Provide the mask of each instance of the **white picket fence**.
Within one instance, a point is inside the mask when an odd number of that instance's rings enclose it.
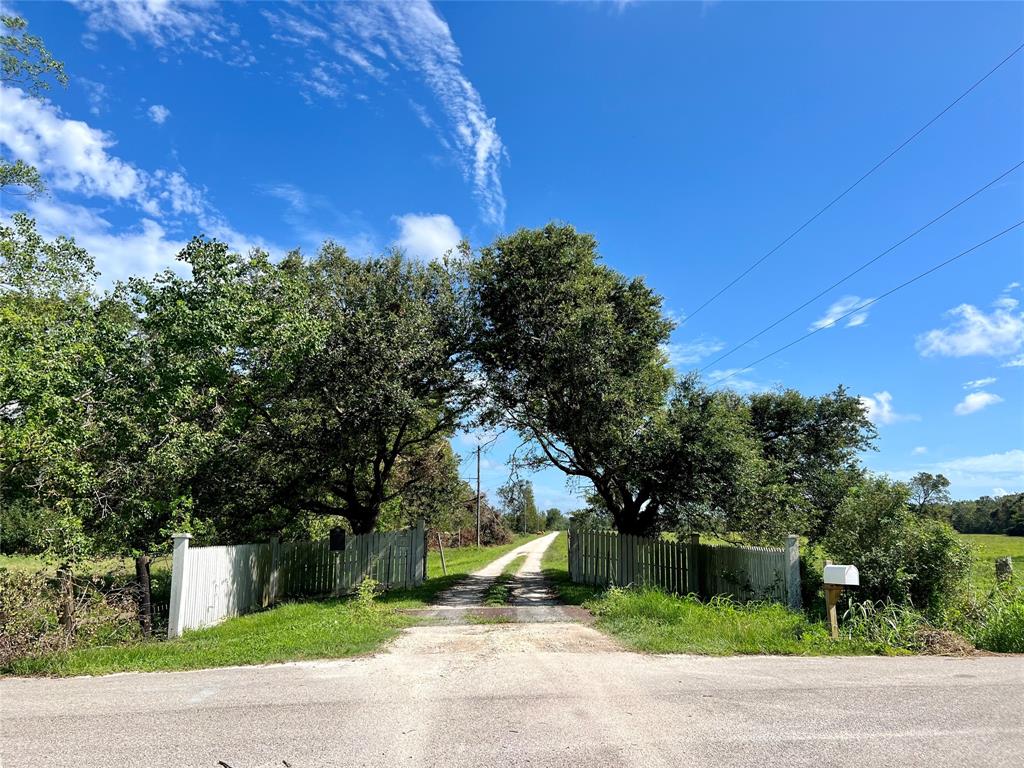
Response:
[[[728,595],[739,601],[769,600],[786,604],[795,609],[801,606],[798,536],[788,536],[785,548],[751,547],[701,544],[695,534],[686,543],[619,534],[613,531],[591,531],[571,529],[569,535],[569,573],[573,582],[602,586],[648,585],[679,594],[694,594],[705,599],[719,595]]]
[[[347,536],[344,550],[331,551],[329,540],[281,543],[274,539],[267,543],[226,546],[189,547],[190,534],[174,535],[171,594],[167,636],[176,637],[186,630],[210,626],[226,618],[266,607],[283,598],[348,594],[366,577],[377,580],[385,589],[420,585],[425,578],[426,548],[424,521],[420,520],[415,528],[399,531]]]

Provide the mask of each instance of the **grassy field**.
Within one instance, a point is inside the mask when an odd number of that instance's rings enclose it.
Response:
[[[35,574],[41,571],[52,575],[56,572],[58,564],[55,560],[47,559],[39,555],[15,555],[0,555],[0,567],[16,572]],[[83,562],[78,569],[83,573],[102,575],[117,572],[124,572],[134,575],[135,571],[134,558],[121,558],[111,557],[93,559]],[[170,555],[153,558],[150,568],[152,574],[158,571],[169,571],[171,566],[171,559]]]
[[[355,600],[329,600],[285,604],[271,610],[232,619],[214,627],[189,632],[174,640],[143,642],[129,645],[86,648],[13,662],[4,672],[19,675],[94,675],[125,671],[167,671],[351,656],[373,652],[410,622],[400,614],[377,606],[365,607]]]
[[[1016,537],[994,534],[960,534],[961,538],[971,546],[974,554],[971,582],[976,589],[988,593],[995,585],[995,560],[1000,557],[1009,556],[1014,558],[1015,580],[1024,583],[1024,537]]]

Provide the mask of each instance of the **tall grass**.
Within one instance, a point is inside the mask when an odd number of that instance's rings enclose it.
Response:
[[[598,618],[598,627],[612,634],[636,650],[659,653],[688,653],[712,655],[750,654],[807,655],[877,653],[885,650],[855,638],[845,638],[832,643],[824,626],[810,621],[802,614],[775,603],[738,603],[722,596],[703,603],[694,596],[674,596],[655,589],[629,589],[611,588],[601,597],[588,602],[587,606]]]

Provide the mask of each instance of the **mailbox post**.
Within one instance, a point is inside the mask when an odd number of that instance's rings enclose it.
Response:
[[[859,572],[856,566],[850,565],[834,565],[830,561],[826,561],[823,580],[827,615],[832,639],[838,639],[838,629],[837,606],[838,600],[844,588],[850,586],[859,586]]]

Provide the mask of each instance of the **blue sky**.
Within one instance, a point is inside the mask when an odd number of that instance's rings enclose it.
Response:
[[[609,265],[647,278],[674,317],[685,317],[898,145],[1024,41],[1024,4],[463,3],[363,5],[261,3],[231,4],[83,1],[72,4],[7,2],[66,64],[72,85],[39,104],[8,88],[0,102],[0,143],[4,152],[38,165],[52,189],[49,196],[27,204],[47,234],[71,233],[96,256],[106,283],[169,266],[181,244],[197,231],[228,240],[235,248],[312,249],[329,236],[362,256],[398,243],[414,255],[432,258],[465,235],[477,246],[503,232],[560,218],[596,235]],[[1020,229],[723,383],[745,391],[782,385],[820,394],[842,383],[866,399],[881,436],[867,466],[902,479],[921,469],[949,475],[956,497],[1024,490],[1024,232]],[[701,367],[712,382],[1024,218],[1024,169],[1019,169],[837,289],[720,363],[714,359],[1024,159],[1024,56],[1023,51],[755,271],[675,331],[670,353],[680,371]],[[556,470],[534,476],[539,503],[571,509],[578,503]],[[503,460],[517,442],[505,436],[488,451],[483,485],[492,491],[507,477]],[[27,203],[9,194],[3,201],[3,216]],[[469,457],[474,436],[460,436],[456,448]]]

